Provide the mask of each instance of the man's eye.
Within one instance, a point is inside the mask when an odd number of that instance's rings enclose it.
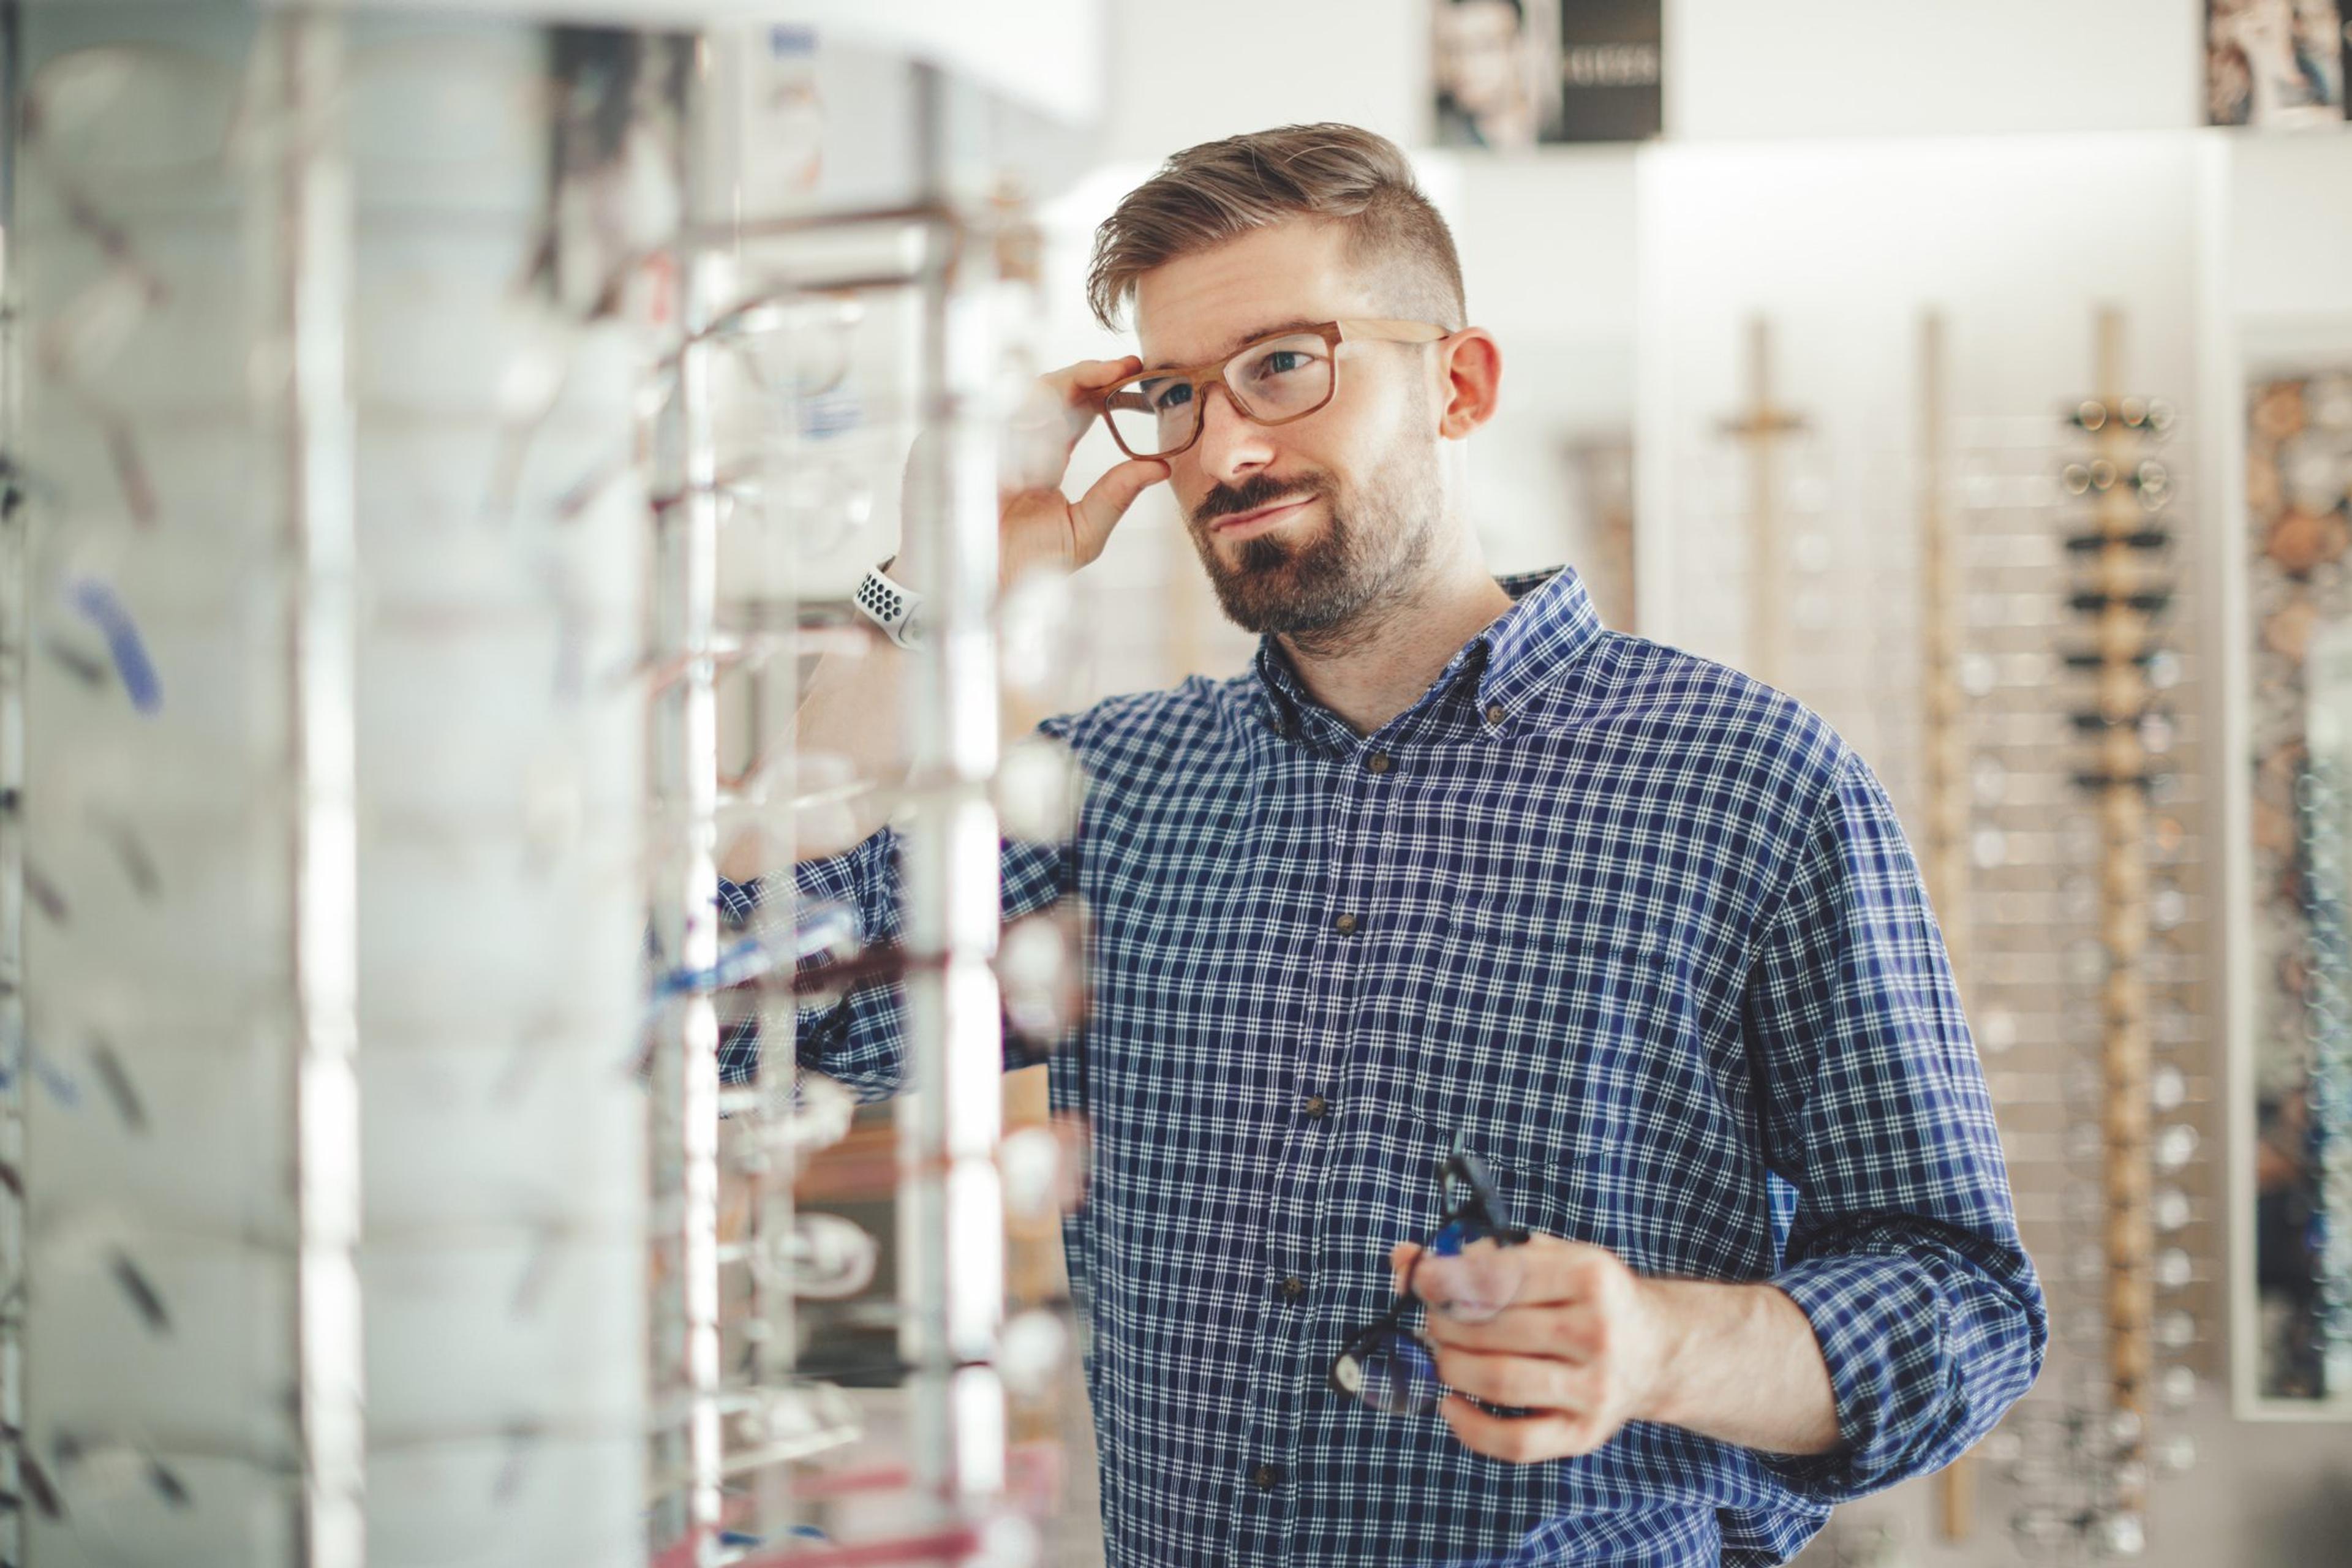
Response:
[[[1189,384],[1176,383],[1154,389],[1147,389],[1146,395],[1151,406],[1156,410],[1164,412],[1187,405],[1192,397],[1192,388]]]
[[[1295,374],[1307,368],[1313,357],[1305,350],[1286,348],[1267,351],[1255,361],[1251,367],[1252,379],[1264,381]]]

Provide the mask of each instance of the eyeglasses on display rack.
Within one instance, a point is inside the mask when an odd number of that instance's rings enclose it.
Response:
[[[1425,344],[1447,338],[1447,330],[1429,323],[1392,320],[1341,320],[1292,329],[1254,340],[1221,361],[1198,365],[1150,370],[1107,389],[1102,397],[1103,416],[1119,447],[1132,458],[1169,458],[1189,448],[1201,436],[1208,389],[1223,384],[1237,410],[1260,426],[1276,426],[1303,418],[1325,407],[1337,394],[1337,352],[1342,342],[1372,341]]]
[[[1455,1321],[1473,1323],[1491,1321],[1517,1299],[1525,1268],[1519,1249],[1530,1234],[1512,1225],[1483,1162],[1456,1141],[1456,1146],[1440,1163],[1438,1176],[1444,1217],[1410,1266],[1396,1301],[1381,1317],[1352,1333],[1330,1366],[1329,1382],[1335,1389],[1387,1414],[1420,1414],[1436,1409],[1445,1393],[1428,1347],[1404,1325],[1409,1313],[1421,1302]]]
[[[820,1212],[796,1213],[790,1230],[769,1242],[763,1252],[751,1254],[755,1265],[802,1300],[843,1300],[862,1293],[875,1280],[880,1249],[874,1235],[844,1216]]]

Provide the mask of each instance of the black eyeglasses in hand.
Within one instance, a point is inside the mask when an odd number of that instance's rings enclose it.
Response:
[[[1434,1410],[1446,1394],[1429,1349],[1404,1324],[1412,1309],[1423,1303],[1458,1321],[1484,1322],[1498,1315],[1517,1297],[1523,1271],[1521,1247],[1530,1234],[1512,1225],[1484,1163],[1458,1142],[1440,1163],[1438,1176],[1444,1206],[1440,1228],[1423,1243],[1408,1271],[1396,1301],[1380,1318],[1351,1333],[1328,1370],[1331,1387],[1387,1414],[1418,1414]]]

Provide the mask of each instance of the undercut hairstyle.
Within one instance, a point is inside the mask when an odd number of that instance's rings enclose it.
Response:
[[[1087,280],[1087,300],[1097,320],[1113,331],[1143,275],[1168,262],[1206,250],[1265,226],[1302,218],[1340,224],[1347,231],[1346,257],[1353,265],[1381,274],[1382,307],[1455,331],[1466,325],[1466,305],[1458,255],[1448,226],[1420,189],[1404,153],[1392,142],[1370,132],[1339,122],[1283,127],[1201,144],[1173,154],[1153,176],[1128,195],[1097,229]]]

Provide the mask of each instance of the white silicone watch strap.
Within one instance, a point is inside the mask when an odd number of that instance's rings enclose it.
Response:
[[[908,649],[920,645],[920,629],[914,620],[924,596],[890,578],[880,566],[868,571],[857,586],[854,599],[857,609],[882,628],[897,647]]]

